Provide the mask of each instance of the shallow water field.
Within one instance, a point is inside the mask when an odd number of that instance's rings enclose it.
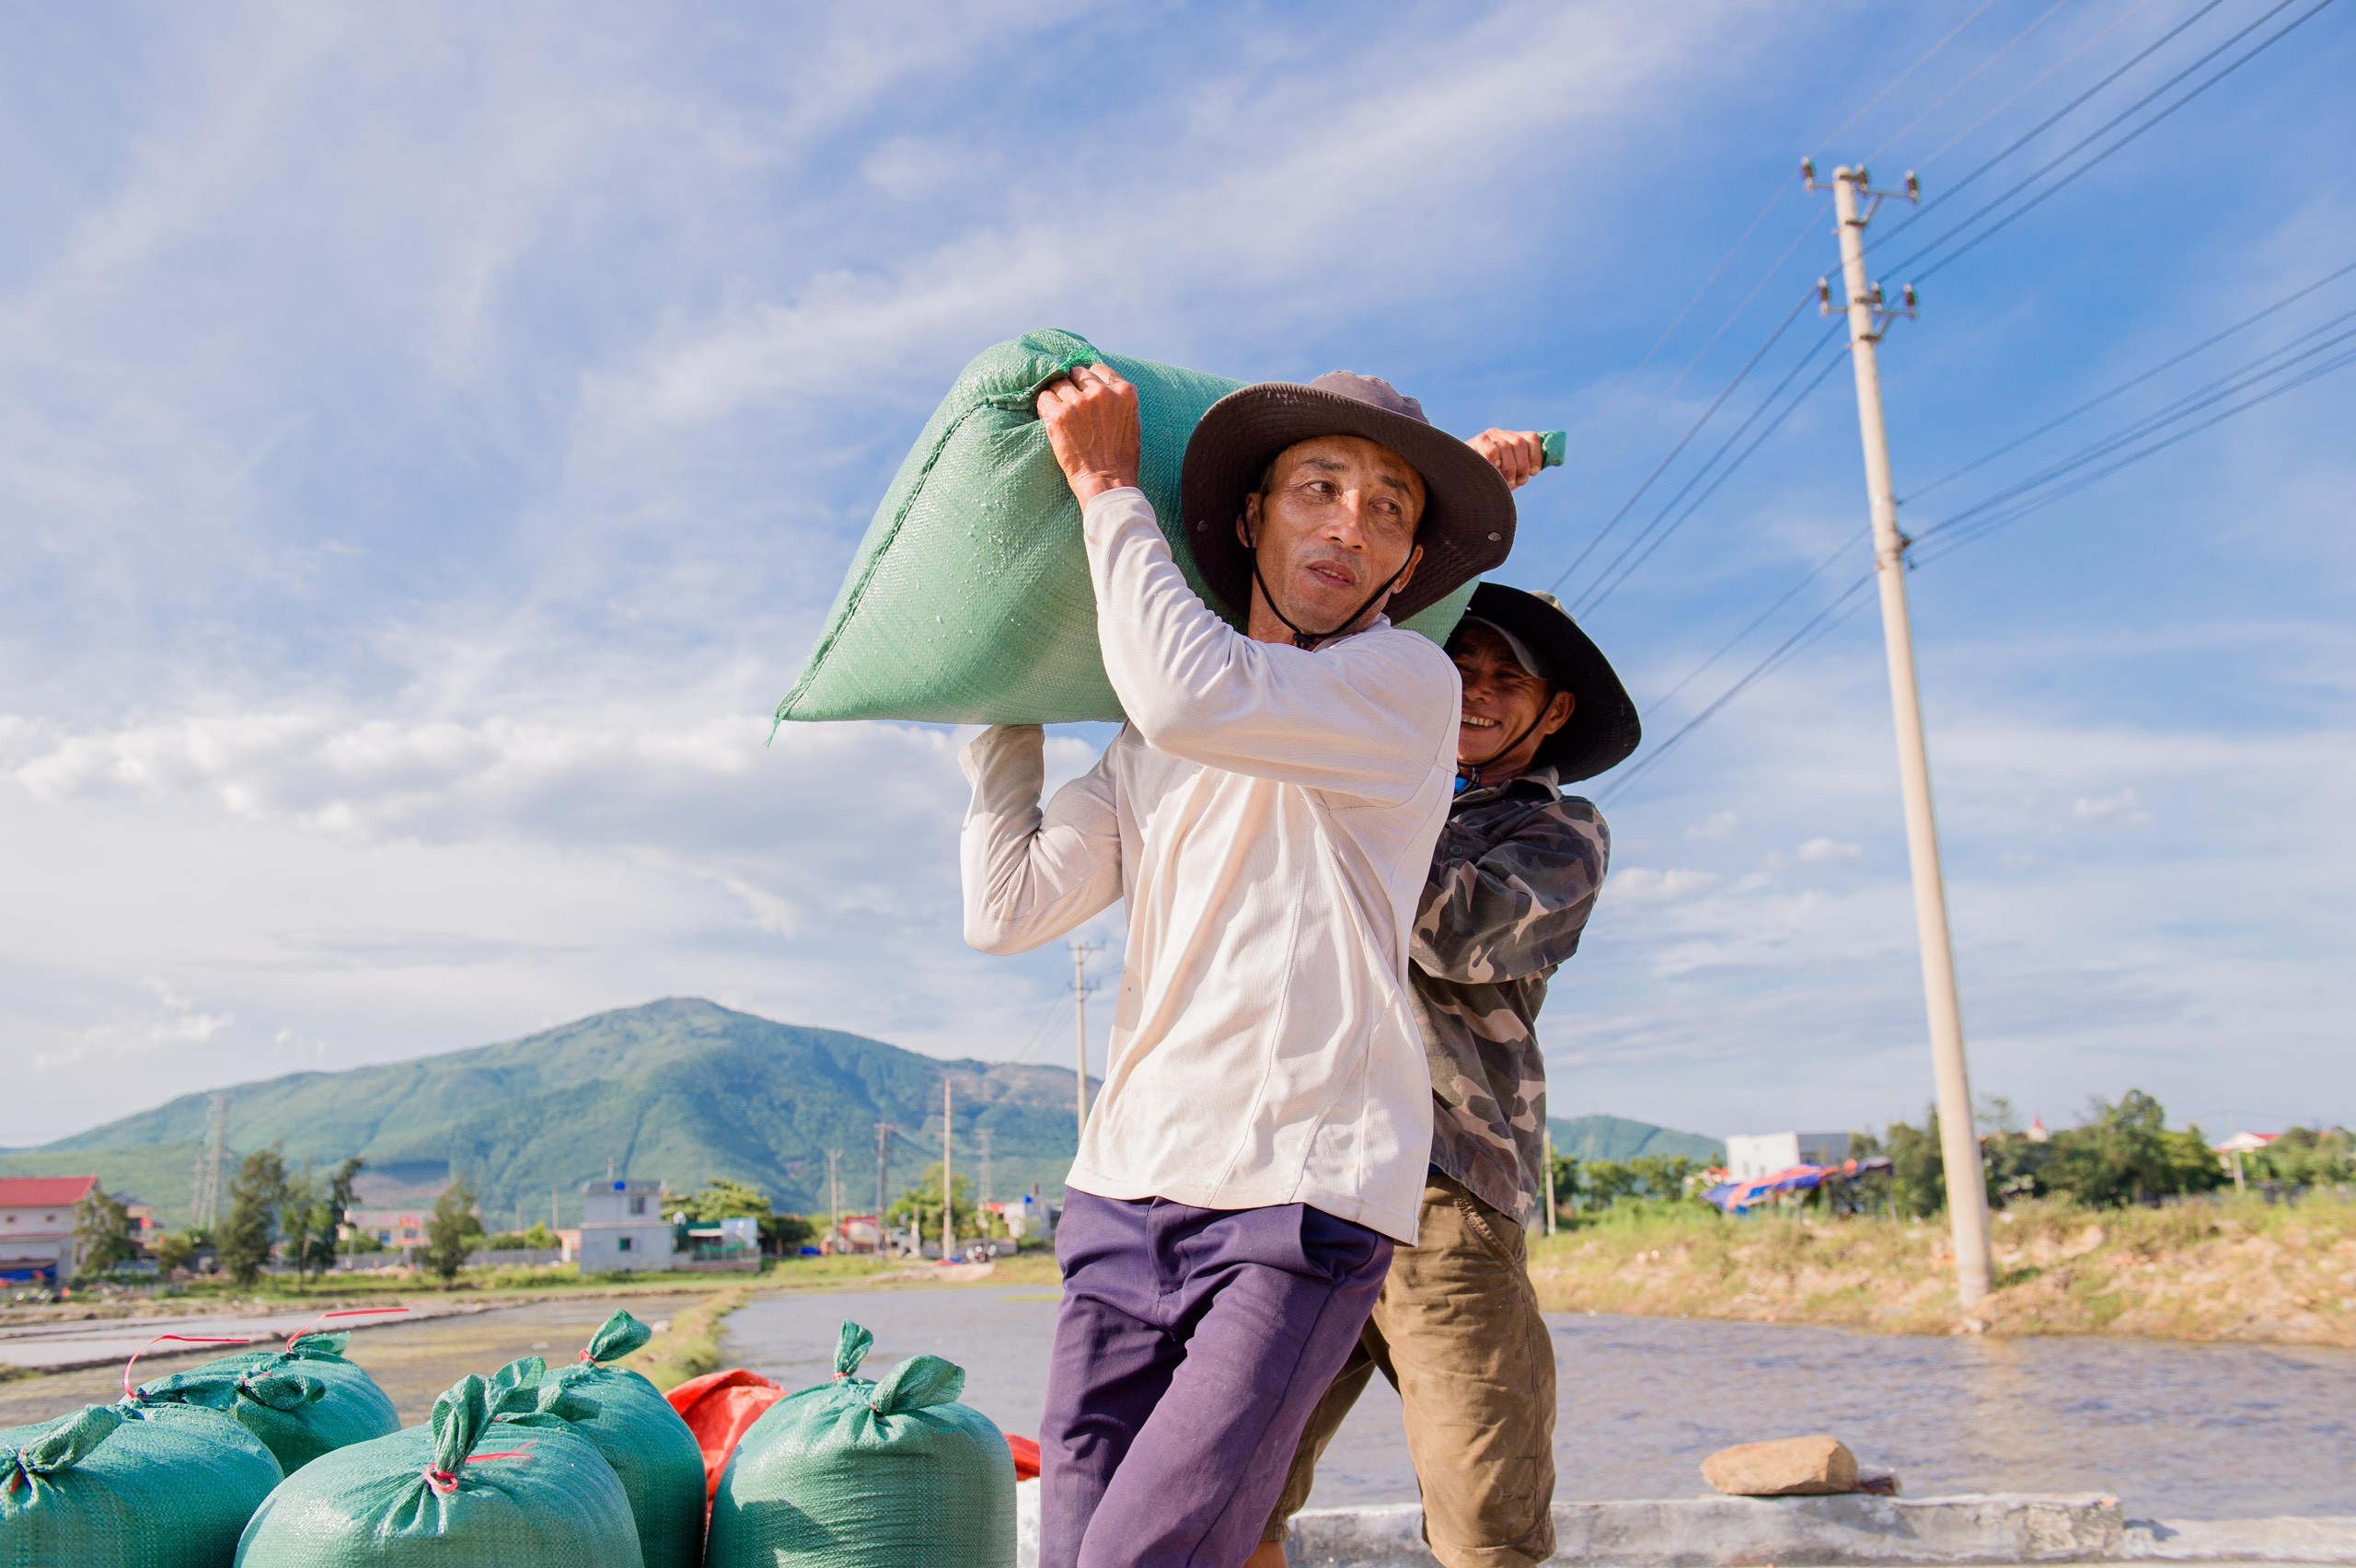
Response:
[[[1729,1443],[1822,1430],[1844,1437],[1866,1464],[1896,1470],[1911,1497],[1979,1491],[2111,1493],[2135,1516],[2218,1517],[2356,1513],[2356,1351],[2088,1338],[2001,1340],[1889,1336],[1807,1327],[1625,1317],[1551,1315],[1559,1369],[1558,1496],[1566,1499],[1682,1496],[1703,1492],[1699,1458]],[[722,1356],[798,1389],[828,1375],[838,1321],[852,1317],[876,1332],[870,1375],[906,1355],[930,1351],[967,1367],[967,1401],[1013,1432],[1036,1433],[1056,1302],[1052,1288],[895,1289],[756,1299],[728,1320]],[[1329,1449],[1311,1505],[1400,1501],[1415,1495],[1395,1395],[1378,1380]]]

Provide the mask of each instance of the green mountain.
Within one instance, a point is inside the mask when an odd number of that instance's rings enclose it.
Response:
[[[1579,1159],[1623,1161],[1641,1156],[1682,1156],[1716,1164],[1725,1160],[1725,1146],[1720,1140],[1609,1115],[1595,1114],[1568,1119],[1549,1119],[1555,1151]]]
[[[491,1226],[547,1216],[552,1194],[563,1224],[578,1222],[581,1185],[608,1170],[687,1191],[716,1176],[752,1182],[783,1211],[815,1213],[827,1206],[828,1150],[838,1150],[845,1209],[864,1212],[874,1203],[878,1122],[895,1125],[885,1182],[893,1195],[940,1157],[943,1081],[953,1088],[957,1171],[978,1176],[982,1133],[990,1136],[992,1196],[1007,1198],[1036,1182],[1057,1193],[1074,1151],[1071,1071],[1044,1066],[941,1060],[847,1032],[782,1024],[695,999],[668,999],[583,1020],[524,1039],[409,1061],[328,1073],[302,1072],[228,1090],[228,1144],[240,1153],[277,1145],[291,1163],[331,1164],[356,1154],[369,1163],[361,1201],[407,1203],[442,1185],[454,1167],[474,1182]],[[97,1171],[109,1190],[126,1191],[154,1205],[166,1225],[186,1223],[196,1161],[208,1128],[208,1095],[196,1093],[35,1149],[0,1155],[0,1175]]]

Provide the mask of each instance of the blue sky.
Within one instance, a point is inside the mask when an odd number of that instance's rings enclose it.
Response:
[[[1338,365],[1390,376],[1451,428],[1569,427],[1579,451],[1527,491],[1512,582],[1545,587],[1573,561],[1833,258],[1828,199],[1796,188],[1800,156],[1920,171],[1933,199],[2142,49],[2151,56],[1904,232],[1886,208],[1874,259],[1891,264],[2253,22],[2257,30],[2119,125],[2122,133],[2309,10],[2313,0],[1969,0],[1921,6],[870,6],[656,15],[623,6],[15,9],[0,26],[0,1029],[11,1063],[0,1145],[38,1142],[190,1088],[451,1049],[675,993],[950,1054],[1064,1060],[1066,954],[984,960],[957,939],[955,733],[909,725],[767,729],[897,458],[964,359],[1034,325],[1242,378],[1304,378]],[[2135,1085],[2212,1128],[2352,1118],[2350,939],[2352,370],[2294,390],[1943,558],[1926,539],[1911,584],[1976,1084],[2055,1123]],[[1543,1020],[1560,1115],[1603,1110],[1714,1132],[1866,1124],[1920,1112],[1930,1085],[1878,628],[1869,606],[1804,648],[1609,801],[1615,875]],[[2356,259],[2356,9],[2332,6],[1923,284],[1923,317],[1891,329],[1883,363],[1900,495]],[[1864,497],[1848,373],[1839,368],[1587,618],[1665,738],[1863,571]],[[2356,307],[2351,275],[1905,509],[1927,525]],[[1810,305],[1565,586],[1575,601],[1825,329]],[[1854,551],[1673,698],[1661,696],[1844,541]],[[1103,735],[1075,730],[1055,750],[1077,772]]]

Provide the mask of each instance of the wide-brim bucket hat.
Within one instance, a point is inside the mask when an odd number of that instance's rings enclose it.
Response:
[[[1307,384],[1265,383],[1247,386],[1222,398],[1205,413],[1189,442],[1182,468],[1181,501],[1188,542],[1206,583],[1239,618],[1249,617],[1253,563],[1236,529],[1247,496],[1258,489],[1269,463],[1287,447],[1320,436],[1361,436],[1396,452],[1419,472],[1427,496],[1415,538],[1425,553],[1409,583],[1392,599],[1387,612],[1394,622],[1412,617],[1506,559],[1514,541],[1516,511],[1510,489],[1490,462],[1461,441],[1429,423],[1419,403],[1378,378],[1334,371]]]
[[[1607,658],[1552,594],[1531,593],[1497,582],[1483,582],[1476,588],[1454,635],[1461,635],[1470,626],[1484,623],[1507,634],[1518,655],[1532,655],[1542,667],[1531,671],[1575,696],[1574,711],[1565,725],[1541,744],[1533,760],[1538,765],[1553,767],[1564,783],[1587,778],[1608,770],[1633,754],[1641,742],[1641,726],[1635,707]]]

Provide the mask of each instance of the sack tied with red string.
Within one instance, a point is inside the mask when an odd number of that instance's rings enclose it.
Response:
[[[613,1470],[593,1444],[572,1429],[581,1409],[492,1419],[490,1384],[471,1374],[436,1400],[430,1424],[347,1447],[318,1458],[271,1493],[253,1516],[237,1551],[237,1568],[645,1568],[629,1501]]]
[[[225,1414],[191,1406],[94,1405],[43,1424],[0,1430],[0,1564],[9,1568],[230,1568],[247,1519],[280,1482],[280,1466],[260,1440]]]
[[[149,1380],[130,1392],[129,1402],[140,1406],[179,1405],[200,1407],[225,1414],[262,1440],[289,1476],[328,1452],[399,1431],[400,1424],[392,1401],[366,1372],[343,1357],[348,1333],[308,1333],[296,1336],[283,1348],[251,1350],[217,1358],[191,1370]]]
[[[639,1373],[612,1365],[645,1345],[653,1331],[623,1309],[600,1327],[574,1364],[552,1369],[537,1355],[514,1361],[494,1376],[490,1384],[494,1415],[503,1420],[537,1413],[566,1421],[573,1432],[589,1441],[610,1465],[628,1496],[646,1568],[695,1568],[702,1562],[707,1495],[701,1452],[694,1433],[660,1391]]]

